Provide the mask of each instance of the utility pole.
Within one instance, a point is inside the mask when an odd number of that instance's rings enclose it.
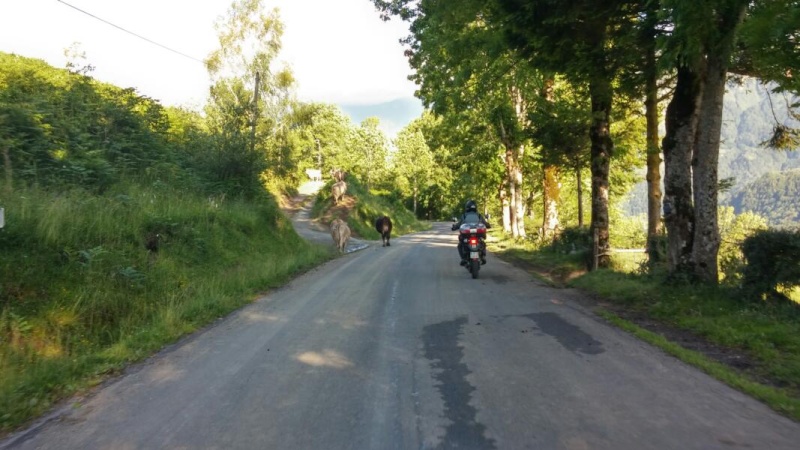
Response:
[[[259,113],[258,104],[259,92],[260,76],[260,72],[256,71],[255,78],[255,83],[253,103],[253,116],[251,124],[251,136],[250,151],[254,153],[255,145],[256,126],[257,122]]]

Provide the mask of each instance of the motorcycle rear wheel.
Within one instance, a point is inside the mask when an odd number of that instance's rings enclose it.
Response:
[[[480,260],[476,259],[472,259],[471,261],[470,259],[470,272],[473,279],[477,279],[478,277],[479,272],[481,264]]]

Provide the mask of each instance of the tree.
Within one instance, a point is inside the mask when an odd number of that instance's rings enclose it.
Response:
[[[422,133],[407,127],[400,132],[394,142],[396,149],[392,156],[392,166],[398,178],[397,188],[402,188],[406,186],[410,189],[413,201],[413,211],[416,216],[418,212],[418,199],[420,191],[429,187],[432,174],[434,170],[434,162],[433,157]]]
[[[414,80],[420,85],[419,95],[425,105],[433,109],[437,114],[460,116],[463,122],[475,124],[465,117],[479,110],[486,117],[478,126],[488,126],[489,134],[476,129],[475,135],[483,135],[502,146],[499,152],[488,158],[500,158],[505,167],[504,187],[497,192],[503,199],[504,229],[515,237],[525,237],[525,196],[523,192],[525,181],[522,160],[530,147],[524,132],[527,125],[527,111],[532,95],[538,93],[540,81],[530,69],[518,66],[513,51],[503,44],[502,30],[488,19],[487,3],[475,0],[455,2],[411,2],[407,0],[383,1],[375,0],[375,4],[386,14],[394,14],[412,22],[410,29],[412,33],[404,42],[410,46],[407,52],[410,64],[415,70]]]
[[[417,216],[429,219],[444,219],[449,220],[454,212],[453,205],[462,199],[453,187],[454,179],[454,172],[451,168],[456,147],[452,146],[453,141],[448,122],[441,117],[437,117],[430,111],[424,111],[421,117],[413,121],[400,132],[403,133],[419,133],[425,138],[425,145],[429,150],[432,161],[432,169],[419,194],[418,211]]]
[[[622,0],[599,2],[588,0],[541,0],[537,1],[517,0],[497,0],[496,22],[504,24],[508,44],[519,51],[528,62],[538,69],[553,73],[561,73],[575,83],[586,83],[591,104],[592,122],[589,131],[591,141],[590,160],[592,179],[592,192],[593,266],[606,267],[610,261],[608,202],[610,161],[613,154],[614,144],[610,134],[611,111],[614,94],[614,79],[625,62],[624,53],[613,44],[622,39],[619,34],[630,31],[629,24],[636,12],[629,10],[629,2]]]
[[[237,0],[231,6],[226,17],[220,18],[215,25],[218,32],[219,48],[213,51],[206,60],[206,66],[213,83],[210,89],[210,101],[206,109],[212,131],[223,138],[218,141],[219,175],[221,184],[245,193],[251,193],[259,189],[261,172],[268,169],[267,157],[271,155],[272,171],[280,174],[283,152],[270,150],[265,144],[280,131],[279,126],[289,110],[289,90],[294,81],[289,70],[285,68],[275,71],[272,66],[280,50],[283,27],[276,8],[269,13],[264,12],[263,0]],[[280,149],[280,141],[272,140],[273,150]]]
[[[677,62],[677,85],[668,109],[666,118],[667,132],[664,139],[665,171],[665,217],[668,230],[670,265],[673,271],[687,272],[703,281],[716,283],[718,279],[717,255],[719,247],[719,236],[717,216],[718,192],[717,171],[724,90],[737,32],[747,8],[747,0],[691,2],[684,0],[664,0],[664,6],[671,16],[674,28],[668,42],[670,50],[667,54]]]
[[[546,81],[542,95],[529,114],[531,126],[530,131],[534,142],[541,146],[536,158],[543,166],[544,175],[543,188],[542,238],[552,239],[561,223],[557,208],[561,198],[560,180],[562,168],[575,176],[577,215],[578,226],[584,226],[583,215],[582,171],[589,167],[587,154],[591,144],[587,131],[591,122],[591,114],[586,99],[584,87],[570,83],[561,76],[555,76]]]
[[[369,189],[374,186],[374,182],[383,179],[385,169],[387,165],[388,153],[388,144],[387,139],[379,127],[379,119],[376,117],[371,117],[364,120],[356,131],[349,154],[351,158],[349,167],[345,168],[361,176],[365,183],[365,187]]]
[[[351,140],[355,133],[356,125],[334,105],[319,103],[300,103],[293,109],[288,121],[288,129],[290,130],[292,145],[300,149],[297,164],[300,172],[306,168],[318,168],[325,174],[335,169],[350,169]]]

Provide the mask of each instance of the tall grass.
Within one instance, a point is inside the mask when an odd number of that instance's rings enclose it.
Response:
[[[189,332],[252,301],[259,292],[285,282],[291,275],[331,257],[327,248],[314,246],[299,238],[270,197],[254,201],[207,198],[172,190],[164,185],[127,184],[99,197],[79,190],[57,193],[29,189],[1,198],[6,212],[6,227],[0,233],[0,431],[7,431],[44,411],[56,401]]]

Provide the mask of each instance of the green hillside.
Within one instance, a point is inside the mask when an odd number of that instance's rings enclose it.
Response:
[[[5,211],[5,224],[0,233],[0,434],[46,411],[55,402],[94,384],[128,364],[254,300],[264,290],[283,283],[292,276],[332,257],[329,248],[310,244],[298,236],[262,182],[266,164],[261,147],[248,151],[247,132],[216,115],[216,123],[194,112],[165,107],[135,91],[101,83],[85,75],[51,67],[41,61],[0,52],[0,205]]]
[[[734,196],[731,202],[737,214],[750,211],[766,218],[772,227],[797,227],[800,223],[800,169],[795,169],[784,172],[767,173],[748,185]]]
[[[338,217],[347,221],[355,236],[370,240],[379,240],[380,236],[374,227],[374,223],[377,218],[386,215],[391,218],[393,225],[392,235],[395,236],[423,230],[430,228],[430,224],[420,221],[407,209],[399,202],[393,199],[388,195],[370,191],[356,177],[350,176],[346,179],[347,187],[347,192],[341,206],[334,206],[330,195],[332,182],[327,183],[318,195],[312,213],[313,217],[325,224]]]

